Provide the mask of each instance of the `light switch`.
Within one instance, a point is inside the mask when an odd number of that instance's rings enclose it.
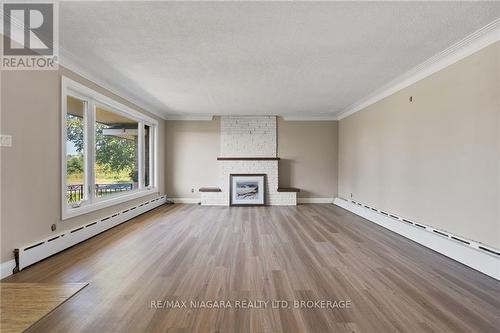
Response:
[[[2,135],[4,134],[0,135],[0,147],[12,147],[12,136],[10,135]]]

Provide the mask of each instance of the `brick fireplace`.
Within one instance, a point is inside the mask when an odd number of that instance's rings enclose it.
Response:
[[[277,155],[277,120],[275,116],[222,116],[220,124],[220,155],[218,159],[219,167],[219,184],[220,192],[201,192],[201,205],[220,205],[225,206],[229,205],[229,180],[230,174],[266,174],[266,205],[296,205],[296,192],[278,192],[278,167],[279,159]]]

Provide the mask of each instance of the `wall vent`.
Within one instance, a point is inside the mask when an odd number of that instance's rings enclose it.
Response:
[[[461,242],[465,244],[470,245],[470,242],[467,241],[454,236],[451,236],[451,238],[457,241]]]
[[[85,227],[81,226],[83,227],[80,227],[76,229],[71,230],[70,233],[74,233],[79,231],[83,229]]]
[[[19,271],[26,267],[46,258],[96,235],[126,221],[161,205],[166,202],[166,196],[162,196],[143,203],[137,206],[131,207],[123,211],[74,229],[64,232],[60,234],[24,247],[17,248],[14,252],[15,256],[16,264],[15,272]]]
[[[489,249],[483,246],[478,246],[479,249],[495,255],[500,256],[500,252],[495,251],[491,249]]]
[[[434,230],[436,229],[432,230],[433,232],[440,235],[445,237],[449,237],[448,234],[442,232],[438,230]]]
[[[25,250],[26,252],[26,250],[30,250],[39,246],[45,243],[43,242],[39,242],[39,243],[32,245],[28,246]]]

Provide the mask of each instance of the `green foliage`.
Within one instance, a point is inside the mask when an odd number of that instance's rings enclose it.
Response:
[[[96,126],[96,163],[102,166],[105,171],[114,171],[118,172],[123,171],[133,171],[135,168],[136,144],[134,140],[111,136],[103,135],[103,130],[106,126],[98,123]]]
[[[72,142],[76,148],[77,152],[82,153],[83,151],[84,142],[83,123],[83,119],[79,117],[71,115],[67,115],[66,119],[67,135],[67,140]]]
[[[83,162],[83,157],[82,153],[77,155],[68,155],[67,160],[67,173],[71,175],[76,174],[82,173],[84,171]]]
[[[114,172],[119,173],[123,171],[132,172],[136,169],[135,163],[136,155],[136,144],[134,140],[127,139],[115,136],[103,135],[103,129],[108,127],[104,124],[96,123],[96,132],[95,136],[96,148],[96,164],[105,172]],[[81,154],[84,148],[84,132],[83,119],[79,117],[68,115],[66,119],[67,127],[67,139],[73,143],[77,152]],[[75,174],[78,167],[77,162],[70,158],[72,165],[71,167]],[[82,158],[81,170],[83,171],[83,160]],[[70,172],[68,167],[68,174]]]

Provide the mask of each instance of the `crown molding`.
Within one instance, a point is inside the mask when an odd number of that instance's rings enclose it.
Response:
[[[500,18],[469,35],[463,39],[411,69],[402,75],[385,85],[343,110],[337,114],[337,119],[340,120],[377,102],[439,71],[492,44],[500,40]]]
[[[74,73],[94,83],[115,95],[131,103],[132,103],[148,112],[157,116],[162,119],[166,119],[167,114],[163,111],[135,97],[132,97],[130,92],[126,91],[108,83],[90,72],[78,64],[76,56],[72,53],[60,46],[59,49],[59,65],[64,67]]]
[[[214,115],[191,115],[187,114],[185,115],[166,115],[164,119],[167,120],[187,121],[209,121],[213,120]]]
[[[282,115],[283,119],[289,121],[317,121],[340,120],[373,104],[421,80],[453,64],[490,45],[500,40],[500,18],[499,18],[471,34],[437,54],[411,69],[395,79],[339,112],[333,113],[330,115],[314,116],[300,115]],[[165,111],[152,106],[137,98],[131,97],[131,93],[113,86],[94,75],[77,64],[76,57],[60,46],[59,51],[60,58],[59,63],[63,66],[88,80],[93,82],[116,95],[127,100],[165,120],[212,120],[213,115],[169,115]]]
[[[282,115],[280,116],[283,120],[288,121],[333,121],[338,120],[336,113],[331,115],[324,115],[320,116],[308,115]]]

